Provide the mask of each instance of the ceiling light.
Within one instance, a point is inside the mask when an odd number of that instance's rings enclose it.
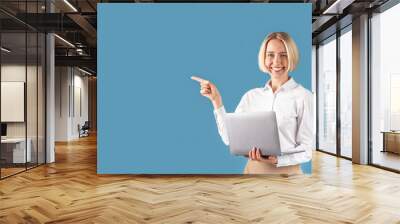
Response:
[[[69,2],[67,1],[69,0],[64,0],[64,1],[74,12],[78,12],[78,10]]]
[[[75,45],[74,45],[65,39],[60,36],[56,34],[54,34],[55,36],[56,37],[68,45],[74,48],[75,48]]]
[[[82,69],[78,67],[78,71],[79,70],[84,73],[89,75],[92,76],[92,74],[87,71]]]
[[[344,9],[346,8],[354,2],[356,0],[337,0],[325,10],[324,11],[322,14],[326,15],[327,14],[342,14]]]
[[[4,47],[1,47],[1,51],[3,51],[7,53],[10,53],[12,51]]]

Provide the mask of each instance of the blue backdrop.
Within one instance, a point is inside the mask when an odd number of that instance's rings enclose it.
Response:
[[[289,32],[299,47],[301,59],[297,70],[290,75],[306,88],[311,89],[311,4],[250,4],[246,3],[218,4],[187,4],[99,4],[98,11],[98,174],[109,174],[141,173],[150,174],[235,174],[242,173],[246,161],[244,157],[232,156],[220,138],[210,102],[199,94],[199,85],[189,78],[194,74],[212,81],[219,87],[227,112],[234,111],[242,95],[249,89],[264,86],[269,76],[258,69],[258,51],[261,43],[268,33],[276,31]],[[302,167],[306,172],[310,172],[312,166],[308,163]]]

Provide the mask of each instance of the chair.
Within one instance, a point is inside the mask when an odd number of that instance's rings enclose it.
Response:
[[[87,137],[89,134],[90,124],[89,126],[89,121],[85,121],[84,126],[83,124],[80,128],[80,126],[78,123],[79,138],[82,137]]]

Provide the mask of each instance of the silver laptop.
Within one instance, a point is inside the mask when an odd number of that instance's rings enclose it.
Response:
[[[279,136],[275,111],[263,111],[261,112],[231,113],[227,114],[225,119],[228,134],[229,144],[231,154],[240,155],[248,155],[248,152],[254,147],[260,148],[263,155],[281,155]]]

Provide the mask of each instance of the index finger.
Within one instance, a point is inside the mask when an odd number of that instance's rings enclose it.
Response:
[[[196,81],[200,83],[205,82],[208,80],[205,80],[199,77],[195,76],[191,76],[191,79]]]

